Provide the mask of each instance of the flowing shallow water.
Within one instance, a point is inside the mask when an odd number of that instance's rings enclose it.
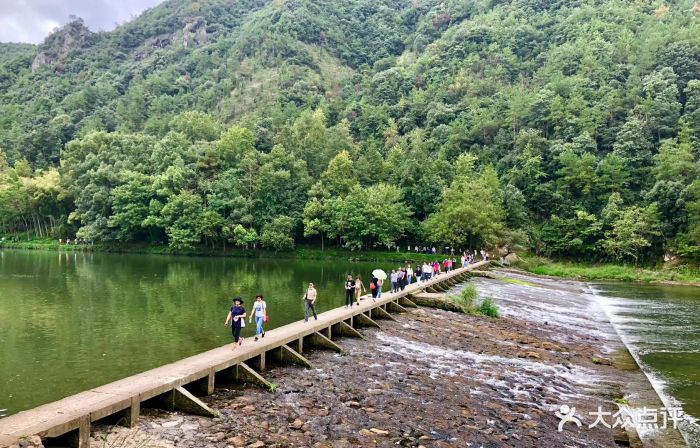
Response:
[[[231,342],[230,328],[222,326],[234,295],[243,295],[248,310],[255,294],[265,294],[271,321],[265,326],[269,329],[302,319],[304,310],[302,296],[309,281],[314,282],[319,292],[318,312],[344,304],[344,276],[349,272],[362,275],[368,288],[369,273],[376,267],[392,268],[373,264],[331,261],[208,258],[22,251],[0,251],[0,411],[0,415],[14,413],[214,348]],[[245,327],[244,336],[254,336],[254,324]]]
[[[497,273],[503,280],[475,279],[480,296],[494,297],[504,315],[536,322],[544,328],[549,328],[555,339],[574,343],[581,334],[592,335],[598,339],[601,354],[611,353],[618,334],[629,349],[661,397],[665,406],[682,408],[687,417],[682,427],[691,446],[700,446],[700,427],[691,421],[700,418],[700,288],[694,287],[613,282],[590,284],[574,281],[541,279],[510,273]]]

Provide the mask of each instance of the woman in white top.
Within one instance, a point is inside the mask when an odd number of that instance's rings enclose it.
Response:
[[[414,272],[410,264],[409,264],[406,269],[407,284],[410,285],[411,285],[414,274]]]
[[[262,295],[257,295],[256,300],[253,305],[253,311],[250,316],[249,323],[252,322],[253,316],[255,316],[256,324],[256,332],[255,341],[257,341],[259,336],[265,337],[264,324],[267,313],[266,308],[266,303]]]
[[[316,312],[315,303],[317,296],[317,291],[315,288],[313,283],[309,283],[308,288],[304,296],[305,306],[305,315],[304,322],[308,322],[309,315],[309,311],[312,311],[315,320],[318,320]]]

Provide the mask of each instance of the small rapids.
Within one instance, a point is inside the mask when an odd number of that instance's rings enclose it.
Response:
[[[597,390],[610,381],[597,375],[593,371],[580,367],[574,367],[557,364],[546,364],[526,359],[481,354],[465,350],[455,350],[378,333],[376,337],[385,344],[379,350],[411,360],[410,362],[429,365],[431,378],[448,377],[467,377],[482,385],[471,391],[472,395],[484,394],[483,387],[497,391],[499,395],[497,398],[506,403],[538,408],[545,412],[549,412],[564,401],[585,397],[581,392]],[[549,396],[556,397],[556,401],[533,401],[532,390],[545,391]],[[389,368],[393,363],[388,363]],[[400,365],[404,363],[394,363]]]
[[[619,340],[614,328],[610,323],[605,311],[584,284],[573,282],[564,282],[560,285],[553,281],[527,277],[509,273],[507,277],[522,281],[527,281],[528,285],[477,277],[473,282],[477,287],[480,297],[490,297],[496,300],[503,315],[526,320],[541,325],[553,339],[565,343],[576,343],[583,335],[587,338],[593,337],[599,341],[601,352],[606,353],[610,350],[607,343]],[[459,286],[453,293],[457,294],[461,291]]]
[[[602,354],[613,352],[621,339],[641,367],[666,407],[685,407],[687,403],[677,397],[676,391],[685,392],[692,386],[696,391],[685,397],[695,398],[693,405],[700,403],[700,395],[697,388],[700,354],[699,322],[696,302],[668,300],[655,288],[627,291],[626,296],[617,296],[623,286],[606,284],[594,285],[574,281],[542,279],[513,273],[496,271],[495,275],[502,279],[477,278],[473,280],[481,297],[492,297],[501,309],[503,315],[536,323],[544,329],[552,339],[565,343],[574,343],[580,338],[592,338]],[[700,428],[693,417],[686,414],[680,427],[690,446],[700,446]],[[675,373],[677,363],[693,364],[695,373]],[[659,300],[654,300],[659,295],[663,297]]]

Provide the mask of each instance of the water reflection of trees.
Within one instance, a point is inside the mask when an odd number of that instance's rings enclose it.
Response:
[[[373,265],[299,260],[227,259],[123,255],[109,254],[31,252],[0,252],[0,356],[0,374],[4,378],[20,375],[22,382],[6,382],[0,386],[0,397],[11,392],[24,403],[37,404],[151,368],[229,342],[229,332],[221,325],[233,297],[239,295],[245,298],[248,310],[258,292],[264,294],[271,310],[270,329],[299,319],[303,316],[302,294],[308,281],[313,281],[319,289],[321,311],[340,305],[343,299],[342,279],[348,271],[368,275]],[[251,335],[254,330],[250,325],[245,331]]]

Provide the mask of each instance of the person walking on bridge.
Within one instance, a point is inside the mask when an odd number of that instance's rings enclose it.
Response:
[[[376,277],[372,276],[372,280],[369,281],[369,288],[372,293],[372,302],[376,301],[377,297],[377,291],[379,288],[379,279]]]
[[[398,274],[399,287],[401,291],[403,291],[407,283],[407,271],[405,267],[403,267],[399,269]]]
[[[353,299],[356,295],[355,286],[355,282],[353,279],[352,275],[348,274],[345,284],[345,308],[352,308],[353,303]]]
[[[308,322],[309,314],[310,309],[313,314],[315,320],[318,320],[316,312],[315,304],[317,296],[317,292],[315,288],[313,283],[309,283],[308,288],[304,296],[305,306],[305,315],[304,322]]]
[[[233,306],[231,307],[224,324],[225,326],[231,323],[232,329],[232,333],[234,340],[235,348],[241,345],[243,340],[240,336],[241,330],[244,327],[246,314],[243,304],[243,300],[240,296],[233,299]]]
[[[249,323],[252,323],[253,315],[255,316],[256,324],[256,332],[255,341],[257,341],[259,337],[265,337],[264,324],[267,318],[267,312],[266,303],[262,295],[257,295],[256,300],[253,305],[253,311],[249,319]]]
[[[392,270],[390,275],[391,287],[391,291],[389,292],[393,293],[398,291],[398,275],[396,271],[397,270]]]
[[[366,291],[366,290],[362,281],[361,277],[358,275],[355,280],[355,297],[356,303],[359,307],[360,303],[360,298],[362,295],[362,293]]]

